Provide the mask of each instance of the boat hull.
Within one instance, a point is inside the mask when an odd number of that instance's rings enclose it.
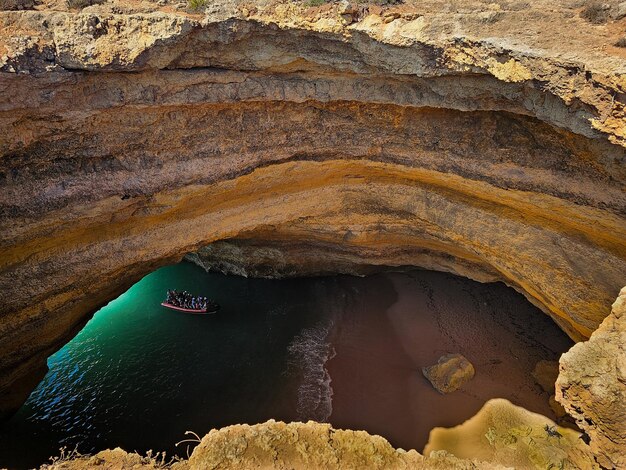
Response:
[[[219,310],[219,306],[213,309],[188,309],[163,302],[160,304],[164,307],[174,310],[197,315],[202,315],[213,314]]]

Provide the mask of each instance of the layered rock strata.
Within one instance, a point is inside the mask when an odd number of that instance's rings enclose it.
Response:
[[[253,9],[237,2],[217,3],[204,17],[146,3],[110,3],[71,13],[46,2],[36,11],[0,12],[0,220],[0,290],[4,293],[0,311],[0,413],[15,409],[45,367],[45,358],[66,341],[97,309],[149,272],[222,239],[206,264],[241,266],[242,259],[229,260],[229,250],[276,249],[289,273],[360,272],[364,267],[413,265],[452,272],[483,281],[504,281],[546,312],[574,339],[585,339],[600,324],[626,273],[624,77],[626,62],[618,49],[597,50],[597,36],[580,17],[565,16],[587,41],[571,43],[574,53],[564,58],[548,30],[524,37],[506,25],[518,17],[516,11],[489,13],[477,23],[475,13],[448,15],[437,10],[443,2],[429,2],[422,12],[405,8],[389,16],[365,12],[348,26],[336,7],[312,12],[294,4],[264,3]],[[270,275],[279,262],[270,257],[265,269]]]

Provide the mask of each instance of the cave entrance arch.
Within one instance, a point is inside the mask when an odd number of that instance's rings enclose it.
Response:
[[[587,338],[603,317],[620,284],[624,267],[621,220],[617,214],[622,196],[611,177],[615,161],[604,157],[617,151],[525,116],[493,112],[472,112],[349,103],[276,103],[196,106],[193,120],[181,110],[160,114],[161,127],[181,130],[180,119],[185,116],[184,132],[174,144],[187,143],[187,155],[182,159],[161,150],[150,160],[131,158],[126,169],[108,163],[96,181],[86,171],[84,181],[66,194],[65,205],[46,209],[56,220],[33,218],[11,231],[13,244],[2,249],[4,267],[0,288],[9,292],[18,284],[22,294],[9,298],[3,341],[0,347],[0,388],[22,390],[32,386],[34,371],[39,371],[47,356],[68,340],[91,313],[150,272],[218,240],[304,240],[331,261],[343,252],[351,263],[363,265],[412,265],[455,273],[481,281],[503,280],[548,314],[574,339]],[[111,139],[127,139],[142,111],[132,108],[120,112],[118,127],[111,130]],[[163,145],[161,135],[149,136],[145,146]],[[47,206],[37,197],[28,200],[35,212]],[[586,163],[591,157],[602,163],[590,169]],[[220,133],[206,134],[207,121]],[[584,183],[593,173],[597,179],[592,186]],[[38,193],[56,184],[54,176]],[[125,179],[136,170],[142,178]],[[18,170],[15,184],[25,175]]]

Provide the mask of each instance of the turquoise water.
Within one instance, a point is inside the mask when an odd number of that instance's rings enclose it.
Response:
[[[294,342],[302,333],[324,324],[325,313],[320,311],[321,300],[336,288],[336,280],[328,278],[277,281],[254,280],[208,273],[189,262],[160,269],[147,276],[128,291],[99,311],[76,337],[48,360],[49,372],[17,414],[0,428],[0,466],[31,466],[44,463],[63,446],[86,453],[117,446],[142,452],[150,449],[176,451],[172,444],[183,439],[185,431],[192,430],[202,435],[212,428],[241,422],[254,423],[273,418],[291,420],[298,419],[298,393],[305,371],[298,365]],[[222,308],[217,315],[199,316],[175,312],[159,306],[168,287],[216,298]]]
[[[185,456],[188,448],[175,446],[188,429],[202,436],[211,429],[239,423],[261,423],[271,418],[286,421],[326,421],[339,428],[362,429],[384,436],[396,447],[422,449],[433,426],[456,426],[475,414],[489,398],[501,397],[549,417],[548,395],[534,382],[531,372],[539,359],[556,360],[572,343],[547,316],[503,284],[481,284],[449,274],[426,271],[383,273],[363,278],[344,276],[282,280],[249,279],[211,273],[186,262],[156,270],[98,312],[82,331],[48,360],[49,372],[16,415],[0,427],[0,467],[24,468],[42,465],[62,447],[77,448],[83,454],[116,447],[143,453],[150,449]],[[461,390],[445,396],[437,393],[420,371],[447,353],[463,353],[476,367],[476,376]],[[159,306],[167,289],[185,290],[217,300],[222,307],[218,314],[202,316],[173,311]]]

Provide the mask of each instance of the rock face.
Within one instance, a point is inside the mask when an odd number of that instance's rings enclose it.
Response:
[[[461,425],[449,429],[443,428],[436,428],[431,431],[429,441],[424,450],[424,455],[428,456],[433,451],[445,450],[460,458],[473,458],[512,468],[537,469],[556,468],[599,469],[599,465],[595,462],[590,448],[580,438],[580,433],[569,429],[556,426],[554,422],[541,415],[530,412],[503,399],[493,399],[486,403],[479,413]]]
[[[423,461],[422,456],[415,451],[397,451],[382,437],[370,435],[363,431],[355,431],[333,430],[330,425],[314,423],[284,423],[270,421],[263,426],[238,425],[212,431],[204,437],[189,459],[190,468],[236,468],[244,470],[259,468],[292,468],[296,469],[319,468],[339,469],[344,468],[421,468]]]
[[[575,418],[577,423],[591,438],[590,445],[601,465],[607,468],[626,468],[626,286],[613,305],[612,312],[592,335],[589,341],[577,344],[560,358],[560,373],[556,383],[556,398],[570,415]]]
[[[359,273],[377,267],[410,265],[452,272],[482,281],[504,281],[546,312],[575,340],[585,339],[598,328],[626,273],[624,75],[624,50],[612,47],[626,19],[599,26],[587,22],[571,2],[538,1],[522,9],[478,2],[410,2],[394,9],[357,12],[348,26],[336,6],[312,10],[291,2],[266,1],[251,5],[233,1],[214,1],[204,16],[179,10],[167,3],[113,1],[70,12],[58,2],[44,1],[36,10],[0,12],[0,259],[0,405],[0,415],[16,408],[45,368],[45,359],[73,335],[94,311],[151,271],[199,250],[198,262],[241,272],[301,274],[338,271]],[[225,241],[204,258],[202,248],[220,239]]]
[[[462,354],[448,354],[439,358],[437,364],[422,369],[423,374],[431,383],[436,390],[443,394],[453,392],[457,390],[474,377],[475,371],[473,366]]]
[[[505,470],[502,466],[469,459],[460,459],[446,452],[436,452],[426,458],[415,451],[396,450],[382,437],[369,434],[363,431],[337,430],[328,425],[312,422],[287,424],[271,420],[265,423],[254,425],[237,425],[211,431],[194,450],[189,459],[177,462],[170,467],[174,470],[195,470],[212,469],[235,470],[262,469],[292,469],[296,470],[321,469],[364,469],[459,470]],[[161,458],[148,458],[118,449],[102,451],[94,456],[81,457],[63,461],[42,468],[49,470],[97,468],[121,470],[163,468]]]

